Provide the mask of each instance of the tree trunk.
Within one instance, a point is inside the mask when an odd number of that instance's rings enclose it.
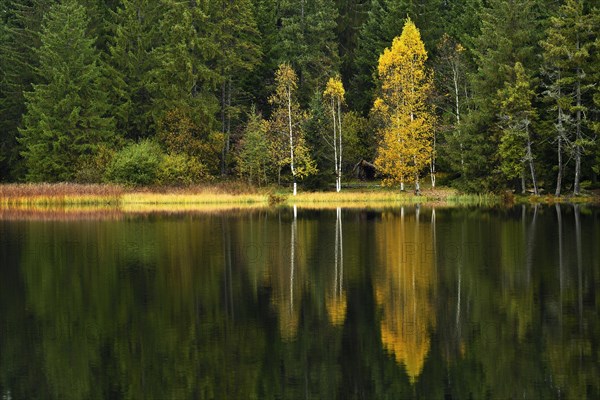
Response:
[[[433,146],[433,150],[431,159],[430,168],[430,172],[431,178],[432,188],[435,188],[436,176],[435,154],[436,140],[435,131],[434,133]]]
[[[462,138],[460,138],[460,125],[461,121],[460,108],[459,96],[458,77],[458,65],[454,64],[453,67],[453,79],[455,94],[455,103],[456,125],[456,131],[459,137],[460,157],[461,166],[462,170],[461,172],[464,177],[464,158]]]
[[[222,134],[226,137],[226,125],[225,121],[226,117],[225,118],[226,113],[225,108],[226,110],[226,82],[223,82],[221,89],[221,124]],[[227,145],[223,144],[221,158],[221,175],[225,175],[226,146]]]
[[[563,169],[562,150],[563,126],[563,121],[562,108],[559,103],[558,108],[558,116],[557,127],[558,133],[557,137],[558,147],[557,151],[558,153],[558,168],[557,181],[555,193],[555,196],[560,196],[561,192],[562,181]],[[558,98],[560,101],[561,95],[561,88],[559,84],[558,89]],[[558,79],[560,79],[560,73],[559,71]]]
[[[581,87],[579,79],[576,84],[577,111],[576,114],[576,133],[575,156],[575,170],[574,191],[574,195],[580,195],[580,186],[581,164],[581,155],[582,151],[581,144],[581,109],[580,111],[581,103]],[[579,68],[578,70],[578,76],[579,74]]]
[[[332,96],[331,101],[331,105],[333,128],[333,136],[334,158],[334,168],[336,183],[336,192],[339,192],[338,183],[338,167],[337,134],[337,124],[336,113],[335,100],[335,96]]]
[[[290,154],[290,162],[291,170],[293,178],[293,195],[296,196],[297,192],[296,176],[294,164],[294,159],[293,136],[292,122],[291,107],[291,88],[289,87],[287,88],[288,100],[288,110],[289,132]]]
[[[337,178],[338,182],[338,187],[337,191],[340,192],[341,190],[341,186],[342,164],[342,155],[343,149],[342,142],[343,144],[342,137],[342,130],[341,107],[341,99],[338,99],[338,104],[337,102],[338,110],[337,114],[338,118],[338,126],[339,146],[339,150],[338,154],[339,158],[338,163],[338,174]]]
[[[582,119],[581,110],[581,68],[577,66],[576,73],[577,74],[576,81],[576,103],[577,107],[576,116],[576,132],[575,155],[575,170],[574,191],[574,195],[580,195],[580,186],[581,164],[581,155],[582,151],[581,144],[582,135],[581,128]],[[579,38],[577,41],[577,51],[581,50],[580,49]]]
[[[420,186],[418,174],[416,175],[415,186],[415,192],[414,192],[416,196],[419,196],[420,194]]]
[[[558,169],[557,182],[556,187],[555,196],[559,197],[561,193],[562,179],[563,168],[562,159],[562,134],[560,134],[558,138]]]
[[[527,156],[529,164],[532,181],[534,190],[534,195],[539,195],[538,191],[536,177],[535,170],[532,153],[532,149],[529,130],[529,124],[527,121],[526,125],[527,141]]]

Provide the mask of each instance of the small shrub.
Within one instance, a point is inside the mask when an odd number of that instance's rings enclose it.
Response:
[[[170,154],[163,157],[163,158],[158,171],[157,182],[164,185],[176,185],[185,186],[208,180],[210,176],[207,169],[203,164],[199,162],[197,158],[184,154]]]
[[[158,170],[162,160],[162,153],[158,144],[149,140],[146,140],[126,146],[120,151],[116,153],[106,172],[106,178],[111,182],[128,185],[149,185],[156,182]]]

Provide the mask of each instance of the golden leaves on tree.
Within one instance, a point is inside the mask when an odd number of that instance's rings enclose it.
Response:
[[[379,267],[375,280],[375,291],[376,301],[382,312],[381,319],[381,338],[384,348],[393,355],[398,363],[403,364],[412,383],[414,383],[422,371],[426,357],[430,348],[430,330],[435,324],[433,297],[436,276],[434,266],[435,259],[432,226],[427,222],[418,220],[417,215],[391,214],[384,214],[376,229],[376,240],[378,244],[378,257]]]

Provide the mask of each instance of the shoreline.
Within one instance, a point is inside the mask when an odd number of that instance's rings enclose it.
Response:
[[[451,188],[425,188],[418,197],[409,191],[402,192],[392,189],[374,187],[357,189],[353,188],[344,189],[340,192],[301,192],[294,196],[285,190],[263,189],[244,186],[228,185],[202,186],[186,188],[153,187],[145,188],[129,188],[107,185],[62,184],[0,184],[0,209],[15,208],[58,208],[81,207],[115,209],[128,211],[160,209],[166,211],[181,211],[253,208],[295,205],[300,208],[357,208],[388,207],[412,205],[461,206],[507,206],[521,204],[600,204],[600,196],[593,194],[575,197],[571,196],[534,196],[461,193]]]

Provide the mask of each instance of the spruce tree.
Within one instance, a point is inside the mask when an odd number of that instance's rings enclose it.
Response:
[[[88,22],[85,9],[74,0],[66,0],[52,6],[44,18],[41,40],[43,45],[35,52],[40,59],[39,73],[44,79],[43,83],[33,85],[33,91],[26,93],[27,111],[24,117],[20,140],[24,150],[22,154],[28,167],[27,178],[32,181],[72,181],[79,166],[86,156],[92,156],[100,144],[109,141],[113,133],[113,120],[107,117],[108,106],[106,93],[101,85],[102,81],[102,70],[99,63],[99,55],[94,46],[95,38],[89,37],[86,30]]]
[[[26,111],[25,100],[23,92],[31,89],[31,85],[42,81],[38,70],[39,62],[38,56],[35,50],[41,45],[40,34],[43,16],[54,1],[50,0],[36,0],[26,1],[10,0],[3,3],[2,23],[0,27],[0,181],[21,179],[24,174],[18,141],[18,129],[21,125],[22,117]]]
[[[532,143],[533,139],[532,125],[538,115],[533,107],[535,92],[532,88],[530,78],[526,76],[523,66],[517,62],[514,68],[514,78],[509,82],[505,82],[505,88],[499,91],[500,103],[500,119],[501,131],[499,153],[501,170],[508,180],[521,177],[522,187],[522,194],[526,191],[525,182],[526,170],[529,169],[535,195],[538,195],[538,191]]]
[[[335,33],[337,17],[337,11],[333,0],[303,0],[299,1],[281,0],[280,16],[281,26],[279,33],[278,50],[281,62],[290,63],[297,72],[299,81],[299,99],[306,104],[316,91],[321,91],[330,76],[339,70],[339,57]]]
[[[113,15],[113,37],[109,49],[108,62],[111,74],[113,110],[116,119],[117,129],[129,138],[136,139],[153,136],[156,128],[153,113],[152,72],[158,67],[156,59],[151,52],[161,41],[161,34],[159,30],[159,19],[162,13],[162,3],[150,0],[122,0],[122,4]]]
[[[573,189],[576,195],[580,193],[580,183],[582,175],[582,163],[585,147],[591,146],[592,136],[586,115],[593,104],[592,93],[591,89],[597,84],[596,80],[598,68],[593,59],[594,49],[598,31],[598,13],[581,0],[566,0],[559,10],[557,15],[551,18],[549,27],[546,31],[546,38],[542,43],[546,65],[553,74],[547,96],[553,99],[558,113],[557,124],[557,133],[559,169],[557,181],[556,195],[560,194],[563,168],[562,159],[563,144],[567,144],[571,148],[575,164],[574,182]],[[566,131],[568,122],[572,122],[572,135]]]
[[[538,27],[540,22],[539,11],[535,0],[490,0],[487,6],[482,9],[479,16],[482,22],[480,34],[473,39],[473,46],[471,50],[475,56],[477,71],[472,77],[471,82],[473,90],[473,108],[465,120],[465,138],[464,142],[465,156],[465,188],[476,191],[491,190],[499,185],[497,173],[499,161],[497,151],[499,140],[499,128],[500,103],[497,92],[504,87],[505,82],[510,81],[515,63],[519,62],[524,67],[526,75],[530,75],[539,68],[539,62],[535,55],[538,51],[537,44],[539,39]]]
[[[156,124],[168,111],[178,109],[193,118],[194,122],[207,131],[214,129],[216,124],[215,116],[218,109],[218,101],[214,93],[219,80],[219,75],[212,64],[219,49],[208,33],[211,26],[207,24],[208,16],[196,2],[181,2],[177,0],[161,0],[164,12],[158,26],[162,37],[162,43],[151,52],[156,61],[155,68],[151,71],[152,81],[151,87],[152,105],[151,115]]]
[[[225,175],[227,171],[232,132],[235,128],[236,122],[245,110],[245,106],[250,106],[250,96],[246,95],[244,86],[248,80],[248,74],[255,69],[260,59],[260,35],[256,23],[253,3],[249,0],[239,0],[234,2],[227,0],[210,1],[210,7],[207,12],[210,16],[211,26],[210,34],[217,46],[221,51],[217,53],[216,62],[216,70],[220,76],[220,114],[221,130],[225,139],[221,159],[221,174]]]

